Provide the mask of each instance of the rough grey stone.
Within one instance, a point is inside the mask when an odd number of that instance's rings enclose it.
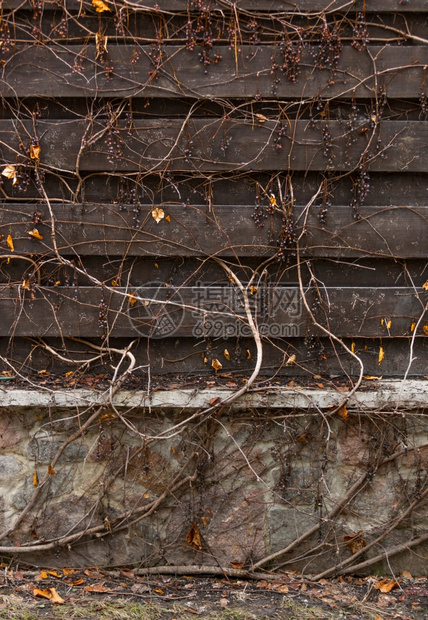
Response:
[[[62,495],[72,492],[73,481],[71,472],[60,472],[55,475],[50,477],[48,481],[41,490],[37,504],[38,507],[48,498]],[[23,510],[33,494],[35,489],[32,479],[28,478],[20,489],[11,496],[11,505],[18,510]]]
[[[40,439],[33,438],[29,443],[28,450],[28,457],[36,462],[47,463],[51,461],[64,441],[56,438],[51,440],[46,438]],[[76,442],[72,443],[66,447],[60,458],[60,462],[74,462],[83,460],[87,454],[87,449],[78,439]]]
[[[4,478],[14,476],[18,474],[22,471],[23,467],[22,463],[12,455],[0,455],[0,478]]]

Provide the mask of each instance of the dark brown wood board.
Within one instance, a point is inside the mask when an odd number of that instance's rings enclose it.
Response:
[[[428,159],[426,147],[428,140],[428,125],[422,121],[387,121],[371,131],[370,120],[361,121],[354,132],[355,140],[348,148],[346,122],[336,121],[316,121],[313,126],[307,121],[300,120],[288,123],[279,152],[274,140],[281,126],[281,121],[259,119],[253,116],[245,120],[192,118],[182,119],[135,120],[130,131],[122,125],[119,158],[108,153],[108,123],[96,121],[49,121],[41,120],[36,123],[36,130],[41,149],[41,163],[55,170],[106,171],[131,171],[143,174],[158,170],[206,172],[227,171],[341,170],[346,171],[359,164],[362,154],[367,153],[366,159],[368,168],[373,171],[428,172]],[[27,145],[34,136],[34,127],[30,121],[23,121],[18,125],[13,121],[0,121],[0,153],[5,163],[14,164],[19,153],[19,139]],[[326,124],[331,134],[332,164],[328,162],[322,137],[323,128]],[[346,162],[348,150],[350,165]],[[377,138],[382,140],[379,149]]]
[[[158,338],[167,336],[205,338],[252,337],[245,315],[242,298],[238,290],[230,286],[166,287],[162,284],[155,286],[132,287],[128,289],[117,287],[36,287],[32,290],[26,290],[20,285],[4,285],[0,291],[0,307],[1,311],[0,336],[60,336],[99,337],[107,336],[148,337]],[[417,336],[424,337],[423,327],[428,321],[423,322],[423,308],[428,299],[427,291],[410,288],[361,288],[355,287],[323,288],[318,290],[310,289],[304,292],[318,322],[339,337],[376,337],[380,338],[411,337],[416,324],[422,316]],[[308,330],[315,335],[323,334],[313,324],[297,287],[272,287],[257,292],[251,298],[254,312],[260,311],[259,328],[269,338],[290,338],[304,335]]]
[[[327,68],[319,69],[308,51],[303,51],[299,67],[300,73],[295,81],[288,79],[286,73],[279,68],[272,72],[272,63],[276,62],[281,67],[285,61],[280,45],[241,46],[239,53],[227,46],[214,46],[210,53],[212,60],[219,54],[222,59],[204,67],[199,58],[199,45],[191,52],[184,46],[163,46],[159,77],[154,78],[150,46],[138,46],[139,59],[135,61],[135,47],[131,45],[121,46],[110,43],[108,47],[108,64],[114,69],[106,75],[105,65],[98,60],[95,45],[35,45],[16,49],[14,55],[7,60],[0,78],[0,85],[3,96],[86,97],[140,97],[245,98],[280,98],[288,100],[320,96],[327,100],[340,97],[344,99],[373,97],[382,84],[390,98],[419,98],[424,68],[428,63],[428,46],[370,46],[367,50],[359,51],[349,46],[342,49],[336,72]],[[76,63],[81,63],[81,70],[76,70]]]
[[[255,206],[237,205],[233,210],[229,205],[191,206],[157,203],[156,207],[145,205],[140,206],[140,224],[136,225],[131,206],[125,212],[117,205],[85,205],[57,204],[53,206],[56,246],[62,255],[157,256],[273,256],[277,252],[283,215],[279,209],[263,221],[263,227],[257,227],[253,218]],[[428,232],[428,207],[392,206],[384,207],[362,206],[359,210],[360,219],[356,219],[350,206],[329,207],[325,223],[320,220],[321,206],[311,207],[308,212],[301,204],[292,209],[296,235],[300,235],[304,223],[306,231],[299,244],[313,257],[343,257],[380,256],[394,258],[417,258],[426,256]],[[0,212],[0,250],[8,253],[7,236],[11,235],[17,252],[28,254],[48,254],[53,250],[51,218],[47,204],[25,205],[12,203],[3,206]],[[43,238],[37,239],[28,234],[35,229],[34,213],[38,219],[37,230]],[[153,216],[155,208],[162,209],[164,217],[157,223]]]

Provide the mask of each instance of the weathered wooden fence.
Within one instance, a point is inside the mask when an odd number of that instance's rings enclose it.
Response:
[[[227,262],[247,289],[265,343],[262,373],[359,372],[357,360],[332,342],[332,332],[363,360],[367,374],[424,374],[428,323],[424,316],[426,302],[428,140],[426,90],[428,15],[423,0],[369,2],[309,0],[305,2],[152,1],[124,2],[2,1],[0,29],[2,116],[0,122],[2,176],[1,241],[2,248],[1,333],[13,355],[22,360],[33,348],[32,365],[37,370],[58,362],[24,338],[41,336],[49,346],[63,348],[66,337],[93,338],[95,343],[142,336],[138,358],[155,372],[212,373],[212,359],[221,360],[224,372],[252,370],[256,348],[239,290],[217,258]],[[296,364],[284,365],[295,354]]]

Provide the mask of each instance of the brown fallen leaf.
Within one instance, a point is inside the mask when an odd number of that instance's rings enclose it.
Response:
[[[194,548],[203,549],[198,525],[197,523],[193,523],[186,537],[186,540],[187,544],[188,544]]]
[[[399,587],[399,583],[394,579],[393,578],[389,580],[386,578],[379,582],[374,585],[374,589],[376,589],[383,593],[387,593],[391,592],[391,590],[397,587]]]
[[[346,421],[348,417],[348,411],[346,405],[346,404],[341,407],[340,408],[337,413],[344,421]]]
[[[366,547],[367,543],[364,537],[363,531],[359,531],[356,535],[350,536],[345,536],[344,541],[352,553],[356,553]]]
[[[209,404],[211,406],[213,406],[220,402],[220,397],[214,397],[210,399]]]
[[[48,588],[41,590],[37,588],[33,588],[33,595],[35,596],[47,598],[49,600],[53,603],[58,604],[62,604],[66,601],[56,592],[55,588]]]
[[[297,355],[293,354],[288,359],[285,365],[288,366],[294,364],[296,360],[296,356]]]
[[[280,592],[281,593],[286,594],[289,592],[289,588],[288,586],[284,584],[285,585],[281,585],[276,588],[275,589],[276,592]]]
[[[88,592],[103,593],[110,592],[110,589],[105,587],[102,581],[101,583],[97,583],[92,585],[89,585],[84,588],[84,591]]]

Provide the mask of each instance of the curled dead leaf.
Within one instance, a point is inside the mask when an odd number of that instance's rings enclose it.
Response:
[[[251,359],[251,353],[249,349],[246,349],[246,359],[249,360]]]
[[[131,307],[133,307],[137,301],[138,298],[137,297],[136,293],[131,293],[128,295],[129,301],[129,303]]]
[[[286,366],[289,366],[295,363],[296,359],[296,355],[294,354],[287,359]]]
[[[379,349],[378,360],[378,364],[380,365],[383,360],[385,356],[384,350],[382,346],[381,345]]]
[[[348,411],[345,403],[337,412],[340,417],[345,421],[347,420],[348,416]]]
[[[345,536],[344,541],[352,553],[356,553],[366,547],[367,543],[364,537],[363,531],[359,531],[356,535],[350,536]]]
[[[355,349],[356,347],[355,342],[352,342],[351,345],[351,352],[354,353],[355,353]]]
[[[2,175],[9,179],[13,181],[12,185],[16,185],[17,181],[16,169],[14,165],[7,165],[2,171]]]
[[[423,329],[424,334],[427,335],[428,335],[428,324],[425,324],[422,329]]]
[[[43,239],[43,235],[41,235],[37,228],[35,228],[28,232],[28,233],[30,236],[36,239],[41,240]]]
[[[389,580],[387,578],[383,579],[374,585],[374,589],[376,589],[383,593],[387,593],[391,592],[391,590],[397,587],[399,587],[399,583],[394,579],[393,578]]]
[[[214,358],[212,360],[212,364],[211,364],[213,369],[217,372],[219,370],[223,368],[222,364],[221,363],[218,359]]]
[[[38,478],[37,473],[33,473],[33,486],[37,487],[38,485]]]
[[[38,142],[33,142],[30,144],[29,151],[29,155],[31,159],[39,161],[40,160],[40,156],[41,148]]]
[[[202,545],[199,529],[197,523],[193,523],[186,537],[186,541],[188,545],[192,546],[193,548],[197,548],[201,550],[203,548]]]
[[[55,588],[47,588],[42,590],[34,587],[33,591],[33,595],[37,597],[43,597],[49,600],[53,603],[58,604],[62,604],[66,601],[56,592]]]
[[[107,11],[111,11],[110,7],[106,3],[101,0],[92,0],[92,4],[95,8],[96,12],[102,13],[103,12]]]
[[[226,360],[230,361],[230,355],[227,349],[224,349],[224,350],[223,354],[226,359]]]
[[[428,291],[428,280],[422,285],[422,289],[426,291]]]
[[[154,207],[151,212],[152,216],[156,222],[157,223],[158,223],[165,217],[165,213],[163,209],[158,207]]]
[[[13,240],[11,235],[8,235],[6,241],[8,248],[12,251],[10,252],[14,252],[14,245]]]
[[[412,322],[410,328],[411,333],[413,333],[416,327],[416,322]]]

